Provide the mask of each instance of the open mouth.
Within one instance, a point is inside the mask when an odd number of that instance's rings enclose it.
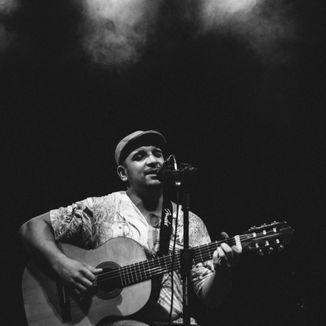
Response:
[[[157,176],[158,169],[150,169],[152,170],[145,171],[145,175]]]
[[[155,171],[150,171],[145,173],[147,175],[157,175],[157,172]]]

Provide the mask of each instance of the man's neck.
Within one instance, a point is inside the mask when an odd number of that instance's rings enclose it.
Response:
[[[150,213],[157,214],[161,214],[162,207],[163,203],[163,193],[162,189],[150,189],[147,191],[138,192],[130,188],[127,191],[127,193],[130,198],[140,211],[146,216]]]

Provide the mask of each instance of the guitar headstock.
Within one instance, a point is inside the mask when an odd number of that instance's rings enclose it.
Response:
[[[294,232],[294,229],[288,225],[286,221],[278,222],[275,221],[269,224],[264,224],[260,226],[256,226],[252,227],[248,230],[249,233],[240,237],[242,245],[244,250],[251,251],[257,251],[261,255],[267,254],[271,253],[275,251],[281,251],[284,247],[290,240]]]

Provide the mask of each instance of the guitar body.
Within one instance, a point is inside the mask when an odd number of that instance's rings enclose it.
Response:
[[[22,285],[23,296],[26,316],[29,326],[39,326],[47,325],[51,326],[68,325],[84,326],[95,325],[105,317],[114,316],[127,316],[136,312],[144,306],[150,297],[151,291],[151,280],[145,281],[122,288],[105,289],[101,288],[96,289],[92,295],[87,295],[85,300],[80,300],[69,294],[56,278],[49,272],[31,262],[25,269],[23,276]],[[61,244],[63,251],[67,256],[95,267],[114,268],[131,264],[146,260],[146,255],[143,248],[136,241],[126,238],[117,238],[108,241],[103,245],[93,250],[85,250],[75,246],[67,244]]]
[[[25,312],[29,326],[41,326],[45,325],[54,326],[70,325],[77,326],[88,326],[97,325],[103,318],[115,316],[127,316],[135,313],[147,303],[151,293],[151,279],[156,276],[179,269],[182,263],[180,251],[172,255],[171,253],[148,260],[143,248],[133,240],[121,237],[107,241],[106,243],[94,250],[85,250],[75,246],[66,244],[61,244],[64,253],[69,257],[95,267],[100,267],[104,270],[96,275],[97,286],[92,289],[81,299],[70,294],[68,289],[61,284],[52,272],[45,270],[45,266],[30,263],[24,270],[22,285]],[[281,250],[292,235],[294,230],[284,222],[274,222],[249,229],[250,233],[198,246],[192,248],[194,264],[212,259],[213,253],[221,243],[226,242],[231,246],[236,245],[240,242],[244,251],[258,252],[259,254],[270,253],[274,250]]]

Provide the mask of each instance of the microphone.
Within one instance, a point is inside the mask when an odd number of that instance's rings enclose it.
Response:
[[[162,166],[157,171],[157,178],[161,181],[166,181],[171,178],[170,177],[172,171],[177,170],[177,165],[176,161],[175,156],[174,154],[171,154],[164,162]]]
[[[194,167],[187,163],[182,163],[180,164],[180,168],[178,168],[177,162],[174,154],[171,154],[164,162],[162,167],[157,170],[157,179],[163,182],[166,181],[174,181],[176,185],[180,185],[182,180],[188,180],[196,174],[197,174],[198,170],[198,169]]]

